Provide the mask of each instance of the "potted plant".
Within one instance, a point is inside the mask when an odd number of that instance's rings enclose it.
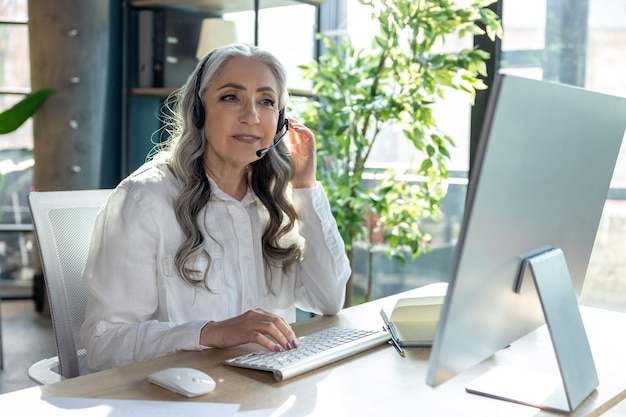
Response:
[[[494,0],[474,0],[466,2],[439,0],[358,0],[362,4],[371,7],[373,19],[378,23],[379,33],[375,35],[370,49],[358,49],[347,37],[337,40],[321,34],[325,52],[316,61],[300,66],[305,77],[312,81],[314,99],[304,103],[298,115],[316,135],[318,150],[318,176],[326,190],[351,263],[357,242],[367,242],[370,258],[376,241],[367,238],[375,231],[382,237],[386,254],[402,263],[428,249],[429,236],[420,225],[420,219],[438,219],[440,214],[440,200],[446,193],[447,165],[454,140],[438,128],[433,111],[434,104],[443,100],[447,90],[463,91],[472,101],[477,90],[486,88],[480,77],[486,75],[487,53],[477,48],[464,49],[453,53],[440,49],[448,36],[460,36],[487,33],[492,40],[501,35],[501,26],[497,15],[487,7]],[[369,156],[382,130],[392,124],[402,128],[404,136],[419,151],[420,159],[408,168],[375,172],[375,181],[364,181]],[[422,181],[399,181],[398,177],[414,173]],[[346,305],[352,305],[352,282],[348,283]]]

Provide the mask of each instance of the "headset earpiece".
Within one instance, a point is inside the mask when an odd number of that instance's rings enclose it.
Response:
[[[205,121],[205,111],[200,94],[200,90],[202,79],[203,72],[207,62],[213,54],[213,52],[210,52],[203,61],[198,70],[195,77],[194,94],[193,115],[192,113],[194,125],[199,129],[203,128]]]
[[[201,67],[198,71],[196,75],[194,93],[193,116],[193,121],[196,127],[200,130],[203,126],[205,121],[205,110],[201,99],[199,95],[200,89],[201,80],[204,67],[204,62]]]
[[[279,115],[276,133],[279,134],[286,125],[288,130],[288,120],[285,116],[285,110],[284,108],[279,111]]]

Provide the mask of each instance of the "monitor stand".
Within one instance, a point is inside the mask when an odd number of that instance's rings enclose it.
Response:
[[[523,279],[526,269],[529,268],[535,284],[560,371],[560,377],[531,370],[500,366],[496,367],[469,384],[466,388],[468,392],[542,408],[565,412],[570,412],[577,408],[595,389],[599,382],[592,355],[580,313],[563,252],[559,249],[551,249],[545,252],[524,259],[519,279]]]

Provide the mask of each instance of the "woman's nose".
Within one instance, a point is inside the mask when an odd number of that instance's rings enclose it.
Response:
[[[260,122],[259,113],[256,105],[254,102],[244,103],[241,116],[242,121],[248,124],[254,124]]]

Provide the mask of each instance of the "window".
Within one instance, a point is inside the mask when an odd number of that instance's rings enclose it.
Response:
[[[0,111],[10,107],[30,91],[30,76],[27,16],[27,0],[0,0]],[[32,127],[29,121],[17,131],[1,138],[0,149],[32,148]]]
[[[310,91],[310,83],[303,79],[300,71],[296,66],[308,62],[316,56],[315,37],[317,30],[317,6],[298,2],[278,7],[266,7],[271,2],[259,1],[258,30],[255,34],[254,11],[249,11],[225,14],[223,18],[237,22],[237,33],[238,41],[251,44],[256,44],[274,54],[286,67],[288,74],[289,89],[293,92]]]
[[[451,92],[443,103],[437,108],[437,120],[442,130],[454,138],[457,146],[452,151],[449,171],[467,174],[469,163],[469,125],[471,108],[466,97],[459,93]],[[413,145],[402,139],[397,132],[390,129],[375,146],[370,159],[370,164],[378,166],[387,166],[399,163],[408,164],[412,158],[419,156]],[[378,31],[378,22],[372,21],[370,16],[371,8],[353,0],[347,0],[347,26],[346,31],[356,46],[363,48],[369,47],[372,35]],[[445,46],[446,51],[456,51],[466,48],[471,48],[473,39],[469,36],[447,40]]]
[[[580,86],[592,90],[626,97],[626,15],[626,3],[622,0],[501,0],[504,35],[501,45],[499,66],[500,71],[538,79],[547,79]],[[416,263],[404,269],[378,261],[374,279],[379,295],[404,290],[432,280],[446,280],[453,245],[461,219],[469,160],[471,107],[460,98],[450,96],[439,107],[440,126],[455,139],[457,145],[450,164],[450,171],[458,184],[451,184],[444,208],[453,219],[440,229],[439,239],[447,244],[447,253],[428,254],[419,258]],[[583,292],[584,303],[626,311],[626,259],[623,255],[626,251],[626,146],[622,147],[593,252]],[[335,28],[345,30],[350,37],[364,46],[369,44],[372,31],[368,29],[369,8],[354,0],[336,0],[331,3],[341,3],[347,12],[344,20],[337,22]],[[394,131],[389,131],[383,144],[371,159],[372,164],[386,165],[406,162],[413,151],[410,146],[404,147]],[[446,44],[447,48],[461,48],[473,39],[458,39]],[[367,262],[354,262],[358,266]]]
[[[371,298],[376,298],[433,282],[448,280],[452,256],[462,219],[469,167],[471,106],[467,96],[459,92],[450,91],[442,102],[435,109],[435,116],[442,131],[451,136],[457,145],[451,150],[451,159],[449,165],[449,184],[446,197],[442,201],[443,214],[441,223],[422,226],[433,236],[431,251],[408,263],[404,269],[381,253],[374,253]],[[357,47],[367,48],[371,43],[372,37],[378,30],[378,22],[371,19],[371,7],[362,5],[357,0],[339,0],[330,3],[341,3],[336,9],[345,8],[345,20],[336,18],[336,27],[328,27],[322,20],[322,31],[328,34],[347,34]],[[381,168],[400,165],[409,165],[412,159],[420,157],[413,145],[402,136],[402,132],[392,126],[385,130],[376,142],[368,161],[369,168]],[[355,292],[364,291],[368,284],[368,262],[365,251],[356,249],[354,264],[354,276]],[[453,52],[472,47],[474,40],[470,35],[460,38],[449,38],[441,48]]]
[[[32,183],[31,169],[33,165],[32,150],[33,145],[32,132],[32,124],[30,119],[16,131],[0,136],[0,174],[2,178],[0,185],[0,283],[3,287],[0,291],[4,297],[30,297],[32,293],[32,279],[33,239],[26,199]],[[30,92],[30,69],[27,18],[27,0],[0,0],[0,111],[6,110]]]
[[[623,76],[626,69],[626,4],[620,0],[578,0],[574,2],[566,2],[558,0],[503,0],[503,24],[505,28],[505,36],[502,43],[502,71],[539,79],[547,79],[579,86],[599,92],[626,97],[626,81]],[[623,256],[626,239],[626,150],[623,146],[620,153],[596,239],[582,294],[582,301],[587,304],[626,311],[626,261]]]

